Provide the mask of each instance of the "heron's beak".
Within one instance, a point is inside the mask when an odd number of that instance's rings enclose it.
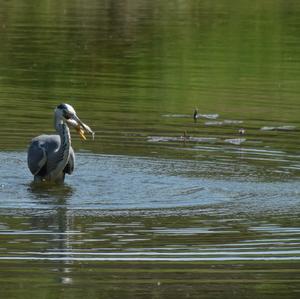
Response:
[[[85,132],[86,133],[88,133],[92,134],[93,141],[94,140],[94,136],[96,134],[92,131],[90,127],[81,121],[77,115],[74,115],[73,119],[77,122],[77,126],[75,126],[75,128],[79,135],[82,140],[86,140]]]

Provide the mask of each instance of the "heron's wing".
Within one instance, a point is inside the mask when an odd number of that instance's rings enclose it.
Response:
[[[44,147],[42,142],[41,141],[35,138],[30,145],[28,149],[28,154],[27,158],[28,166],[30,170],[33,175],[37,175],[45,165],[47,161],[47,156],[45,147]]]
[[[48,163],[48,157],[59,147],[60,141],[59,136],[55,135],[41,135],[33,139],[28,149],[28,154],[27,158],[28,166],[32,174],[35,175],[39,174],[43,168],[44,166],[45,168]]]
[[[70,154],[68,162],[64,169],[64,173],[70,174],[74,171],[75,161],[75,156],[73,148],[71,146],[70,150]]]

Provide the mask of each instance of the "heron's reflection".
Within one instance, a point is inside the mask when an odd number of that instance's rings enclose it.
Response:
[[[59,232],[64,233],[68,230],[68,224],[70,221],[68,213],[68,200],[73,196],[74,190],[72,186],[65,184],[58,184],[41,182],[37,183],[32,181],[29,186],[28,190],[37,201],[44,206],[42,210],[49,211],[46,213],[42,213],[38,220],[41,225],[43,223],[49,227],[49,225],[54,228],[55,227]]]
[[[74,193],[74,189],[72,186],[65,184],[41,183],[31,182],[28,187],[28,191],[34,199],[44,206],[44,208],[40,209],[38,214],[32,217],[31,218],[31,226],[36,229],[42,230],[46,230],[51,233],[47,236],[48,250],[57,252],[59,258],[61,253],[72,253],[72,243],[77,234],[74,235],[74,218],[73,214],[69,212],[68,203]],[[65,284],[67,282],[72,284],[71,270],[70,266],[71,260],[65,259],[56,264],[58,265],[57,270],[61,275],[59,279],[61,283]],[[68,254],[63,256],[67,258]]]
[[[34,181],[29,184],[28,190],[35,199],[41,201],[42,203],[46,203],[49,199],[49,203],[53,204],[58,203],[56,204],[61,204],[65,202],[65,200],[71,197],[74,192],[73,187],[69,185],[65,184],[56,184],[52,183],[38,182],[34,182]]]

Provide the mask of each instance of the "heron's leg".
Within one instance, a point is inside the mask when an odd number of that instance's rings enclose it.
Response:
[[[64,183],[65,175],[65,173],[61,173],[54,181],[54,182],[59,184]]]
[[[43,177],[37,175],[35,176],[34,177],[34,182],[38,183],[41,182],[45,181],[45,179],[43,179]]]

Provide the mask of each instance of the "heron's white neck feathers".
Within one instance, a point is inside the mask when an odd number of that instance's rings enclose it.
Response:
[[[58,115],[56,112],[55,117],[55,128],[60,137],[60,145],[58,149],[56,151],[56,164],[55,162],[56,168],[51,171],[50,177],[54,178],[58,176],[61,175],[69,159],[70,154],[71,142],[71,138],[70,131],[67,125],[63,119],[61,115]]]

